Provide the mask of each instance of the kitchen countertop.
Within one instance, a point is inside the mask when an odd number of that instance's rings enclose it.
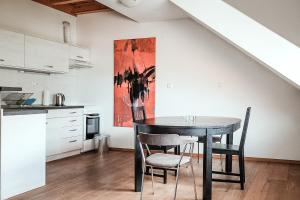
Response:
[[[48,110],[59,109],[69,109],[84,108],[84,106],[80,105],[61,106],[56,106],[52,105],[46,106],[41,105],[23,106],[8,106],[4,105],[0,107],[3,109],[3,114],[4,116],[11,115],[20,115],[35,114],[48,113]]]
[[[80,105],[74,105],[58,106],[52,105],[46,106],[40,105],[24,106],[10,106],[2,105],[4,106],[0,106],[5,110],[13,109],[26,110],[43,110],[60,109],[69,109],[80,108],[84,108],[84,106]]]
[[[25,115],[38,114],[45,114],[49,112],[46,110],[38,110],[22,109],[4,109],[3,114],[3,116],[21,115]]]
[[[22,91],[22,88],[20,87],[10,87],[0,86],[0,91]]]

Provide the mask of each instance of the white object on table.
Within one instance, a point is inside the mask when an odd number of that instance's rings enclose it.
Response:
[[[50,103],[50,94],[49,90],[44,90],[43,93],[43,100],[42,104],[45,106],[48,106]]]

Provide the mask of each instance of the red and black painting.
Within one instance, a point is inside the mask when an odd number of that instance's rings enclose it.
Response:
[[[114,43],[114,126],[121,127],[132,127],[132,121],[131,106],[144,106],[148,118],[154,117],[155,107],[155,88],[156,46],[156,38],[141,38],[138,39],[115,40]]]

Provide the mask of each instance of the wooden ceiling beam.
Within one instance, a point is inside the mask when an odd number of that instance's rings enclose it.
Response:
[[[109,9],[106,6],[92,3],[81,3],[83,4],[79,4],[73,7],[72,12],[72,13],[76,15],[92,13],[98,12]]]
[[[111,9],[107,8],[103,9],[94,10],[84,11],[79,11],[74,14],[76,15],[88,14],[93,13],[104,12],[111,11]]]
[[[106,11],[110,10],[111,9],[102,4],[94,0],[31,0],[40,3],[47,6],[61,11],[69,14],[75,16],[82,14],[93,13],[97,12]]]
[[[54,0],[56,1],[51,1],[51,4],[55,6],[59,5],[63,5],[75,3],[84,2],[91,1],[89,0]]]

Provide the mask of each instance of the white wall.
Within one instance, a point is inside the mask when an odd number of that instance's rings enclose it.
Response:
[[[252,156],[300,160],[298,140],[300,140],[300,103],[300,93],[284,81],[202,27],[190,20],[148,23],[138,24],[123,17],[112,13],[104,13],[79,16],[77,20],[71,16],[35,3],[29,0],[0,0],[0,28],[7,28],[55,40],[62,41],[62,31],[61,21],[66,20],[71,22],[73,29],[77,26],[77,39],[81,44],[92,48],[92,60],[97,65],[94,69],[74,71],[65,75],[45,75],[25,73],[0,69],[0,85],[23,86],[26,91],[32,91],[36,93],[36,97],[40,98],[42,90],[47,87],[53,92],[64,92],[74,103],[95,104],[101,106],[103,122],[101,128],[112,135],[111,146],[116,147],[133,148],[133,130],[129,128],[113,128],[113,40],[131,38],[157,36],[157,99],[156,112],[158,116],[195,114],[204,115],[218,115],[238,117],[244,117],[246,106],[251,105],[253,109],[246,146],[246,156]],[[169,90],[166,86],[168,82],[174,84],[174,88]],[[239,140],[238,134],[235,141]],[[75,34],[72,40],[76,40]]]
[[[299,0],[250,0],[252,1],[246,0],[223,0],[227,3],[231,5],[247,15],[265,26],[288,40],[289,40],[295,44],[300,47],[300,2]]]
[[[52,40],[56,41],[63,42],[63,36],[62,21],[68,21],[71,23],[72,41],[76,42],[76,18],[72,16],[50,8],[29,0],[0,0],[0,28],[14,31]],[[45,88],[49,89],[51,93],[62,92],[66,94],[69,103],[71,99],[76,101],[76,77],[77,71],[73,71],[66,75],[50,75],[30,73],[21,73],[17,71],[0,69],[0,85],[9,86],[22,86],[25,92],[35,92],[34,96],[38,99],[37,103],[41,103],[42,92]]]
[[[113,127],[113,40],[155,36],[157,40],[157,78],[156,87],[157,91],[156,108],[157,116],[197,114],[202,115],[216,115],[238,117],[244,118],[246,106],[252,106],[253,109],[246,146],[246,155],[251,156],[300,160],[299,132],[300,128],[300,92],[280,78],[210,32],[191,20],[177,20],[165,22],[144,23],[139,24],[113,13],[103,13],[80,16],[77,21],[77,38],[79,43],[92,47],[92,60],[98,66],[92,70],[82,73],[79,79],[81,83],[81,92],[87,94],[80,99],[85,102],[89,96],[94,96],[90,101],[101,105],[103,109],[102,114],[105,122],[101,128],[112,135],[111,145],[114,147],[133,148],[133,130],[129,128],[123,128]],[[169,89],[165,86],[169,83],[173,84],[175,88]],[[240,134],[236,134],[235,143],[239,141]]]

